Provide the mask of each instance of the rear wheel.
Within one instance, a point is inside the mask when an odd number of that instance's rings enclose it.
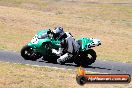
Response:
[[[96,52],[92,49],[87,50],[89,51],[81,52],[78,57],[78,58],[75,59],[75,63],[79,66],[84,66],[85,67],[89,65],[90,65],[95,62],[97,55],[96,57]]]
[[[35,61],[41,57],[42,56],[34,52],[33,48],[31,48],[31,47],[27,45],[25,46],[21,49],[21,56],[26,60],[30,60]]]

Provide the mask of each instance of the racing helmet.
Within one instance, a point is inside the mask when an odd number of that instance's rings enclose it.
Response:
[[[55,27],[55,29],[53,31],[53,35],[54,39],[60,39],[61,37],[62,36],[66,33],[64,32],[62,27]]]

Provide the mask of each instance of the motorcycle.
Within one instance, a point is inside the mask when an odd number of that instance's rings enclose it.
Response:
[[[21,56],[26,60],[30,60],[35,61],[40,58],[43,58],[43,60],[50,62],[56,63],[57,61],[58,56],[53,53],[52,54],[52,49],[57,49],[55,50],[59,49],[60,45],[60,41],[54,39],[50,29],[46,29],[44,30],[38,31],[34,37],[33,37],[31,41],[26,44],[21,50]],[[99,39],[93,38],[81,38],[78,40],[75,41],[79,44],[80,47],[78,53],[74,54],[72,58],[72,59],[69,60],[65,63],[73,63],[73,61],[76,65],[81,66],[79,65],[83,66],[86,66],[90,65],[95,62],[97,56],[95,50],[94,52],[93,47],[101,45],[101,41]]]

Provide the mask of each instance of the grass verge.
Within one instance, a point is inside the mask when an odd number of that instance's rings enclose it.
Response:
[[[132,86],[132,82],[129,84],[86,84],[83,86],[78,85],[75,78],[76,76],[76,72],[71,70],[63,70],[55,69],[44,67],[38,67],[23,65],[18,64],[14,64],[2,62],[0,62],[0,87],[3,88],[83,88],[81,87],[86,88],[107,88],[105,87],[110,88],[131,88]]]

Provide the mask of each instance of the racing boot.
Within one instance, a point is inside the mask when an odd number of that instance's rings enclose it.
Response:
[[[57,63],[61,64],[65,64],[66,61],[70,59],[72,59],[70,58],[74,55],[67,53],[65,54],[61,56],[59,56],[61,57],[57,59]]]

